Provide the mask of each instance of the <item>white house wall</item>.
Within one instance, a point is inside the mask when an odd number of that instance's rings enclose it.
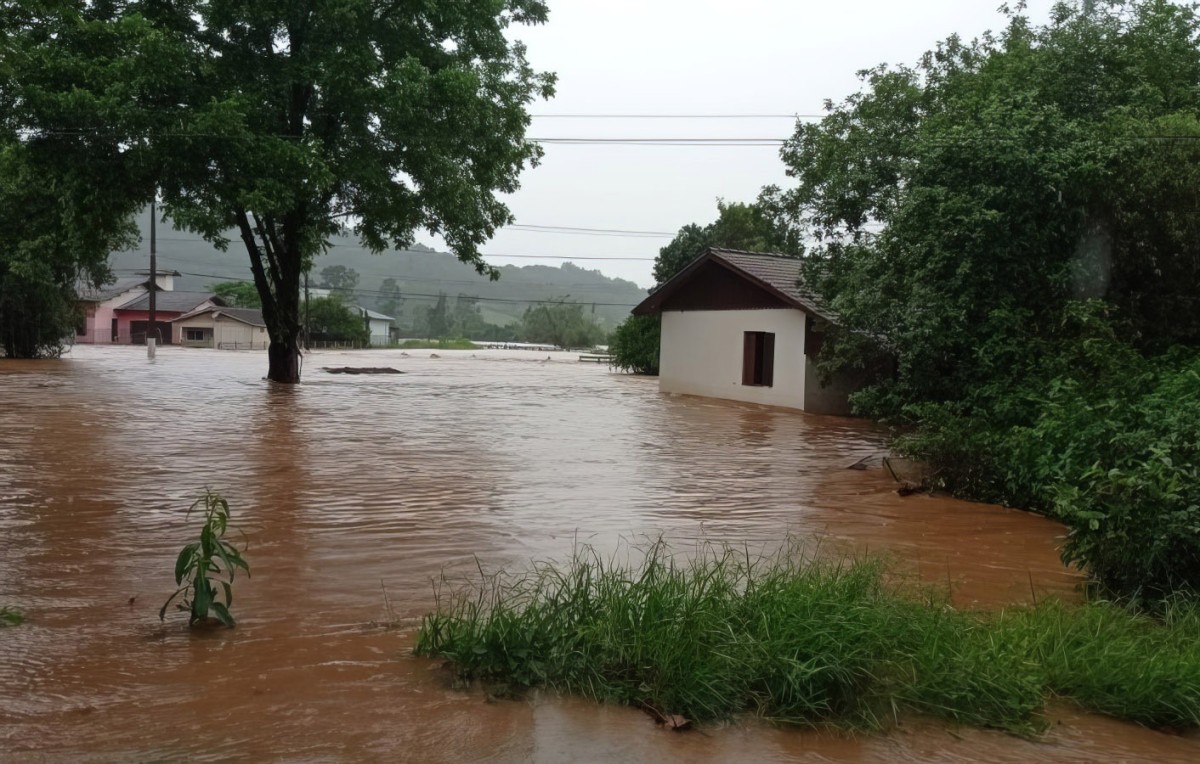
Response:
[[[368,320],[369,336],[369,343],[373,346],[385,346],[389,344],[390,340],[390,321],[372,318]]]
[[[216,319],[214,327],[214,337],[217,348],[230,349],[266,349],[268,342],[267,330],[262,327],[257,327],[223,317]]]
[[[660,391],[703,396],[800,409],[805,409],[806,359],[804,349],[806,316],[801,310],[783,309],[668,312],[662,314],[660,369]],[[750,331],[775,333],[775,349],[773,387],[742,386],[744,333]]]

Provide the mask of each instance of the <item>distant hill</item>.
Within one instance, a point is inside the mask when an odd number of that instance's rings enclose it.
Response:
[[[405,251],[388,251],[377,256],[362,248],[353,237],[338,237],[329,253],[317,259],[310,277],[310,284],[317,287],[322,269],[335,264],[354,269],[360,277],[354,300],[365,307],[378,309],[382,281],[394,277],[402,293],[401,324],[408,323],[416,308],[432,304],[442,292],[452,299],[460,295],[477,297],[483,318],[490,323],[502,325],[518,320],[532,301],[567,298],[585,304],[601,326],[608,330],[626,318],[632,306],[645,298],[645,291],[633,282],[604,276],[601,272],[566,263],[562,265],[500,266],[501,280],[492,283],[452,256],[418,244]],[[234,236],[228,252],[221,252],[192,234],[160,225],[158,231],[159,268],[183,272],[175,287],[181,290],[204,290],[223,280],[252,280],[248,258],[239,239]],[[112,253],[109,264],[119,276],[148,267],[149,215],[141,215],[142,243],[138,250]]]

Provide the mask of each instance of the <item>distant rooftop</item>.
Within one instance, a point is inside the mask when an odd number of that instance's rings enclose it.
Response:
[[[79,299],[88,302],[101,302],[117,297],[138,287],[145,288],[149,280],[147,276],[122,277],[111,283],[103,285],[97,288],[89,285],[81,285],[78,291]]]
[[[184,313],[193,310],[205,302],[210,300],[219,305],[223,305],[225,300],[209,292],[191,292],[158,290],[156,301],[156,309],[160,311]],[[129,302],[119,306],[119,310],[133,310],[142,311],[149,310],[149,293],[138,296]]]
[[[224,316],[249,325],[260,327],[266,326],[260,309],[252,308],[233,308],[221,306],[209,306],[196,309],[177,318],[173,321],[181,321],[209,313],[214,314],[214,318]]]

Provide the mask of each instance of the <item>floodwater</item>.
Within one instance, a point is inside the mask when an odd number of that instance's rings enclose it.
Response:
[[[540,693],[521,701],[488,702],[481,692],[453,690],[438,662],[409,656],[416,621],[433,606],[432,580],[564,556],[580,541],[610,552],[661,535],[678,550],[706,540],[771,548],[789,534],[830,554],[885,553],[927,581],[949,584],[960,604],[995,605],[1051,595],[1073,597],[1077,578],[1057,562],[1058,525],[1026,513],[926,496],[899,498],[881,471],[845,468],[880,451],[883,434],[863,422],[658,394],[655,381],[618,375],[565,354],[427,351],[317,352],[306,359],[304,384],[289,389],[264,382],[265,354],[162,348],[152,364],[142,348],[78,348],[59,361],[0,362],[0,605],[18,606],[29,617],[25,626],[0,630],[0,758],[9,760],[566,761],[991,761],[1198,760],[1200,743],[1061,708],[1041,741],[913,721],[886,735],[857,738],[768,727],[749,720],[681,735],[662,731],[640,712]],[[173,588],[173,559],[195,530],[183,511],[205,485],[225,493],[246,539],[253,576],[236,584],[237,629],[193,635],[177,613],[161,624],[156,611]],[[404,376],[328,376],[320,366],[394,365]],[[386,630],[385,594],[401,627]]]

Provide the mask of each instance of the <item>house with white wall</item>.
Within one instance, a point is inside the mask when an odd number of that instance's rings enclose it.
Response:
[[[185,347],[252,350],[266,349],[270,342],[265,322],[259,309],[205,306],[172,320],[175,342]]]
[[[369,345],[374,346],[386,346],[391,342],[390,329],[394,318],[390,316],[358,306],[351,306],[351,310],[357,311],[366,324],[369,335]]]
[[[799,260],[781,255],[709,248],[632,310],[635,315],[661,315],[660,391],[733,400],[828,414],[849,414],[848,395],[854,388],[843,379],[823,386],[814,363],[825,329],[837,317],[801,286]]]

